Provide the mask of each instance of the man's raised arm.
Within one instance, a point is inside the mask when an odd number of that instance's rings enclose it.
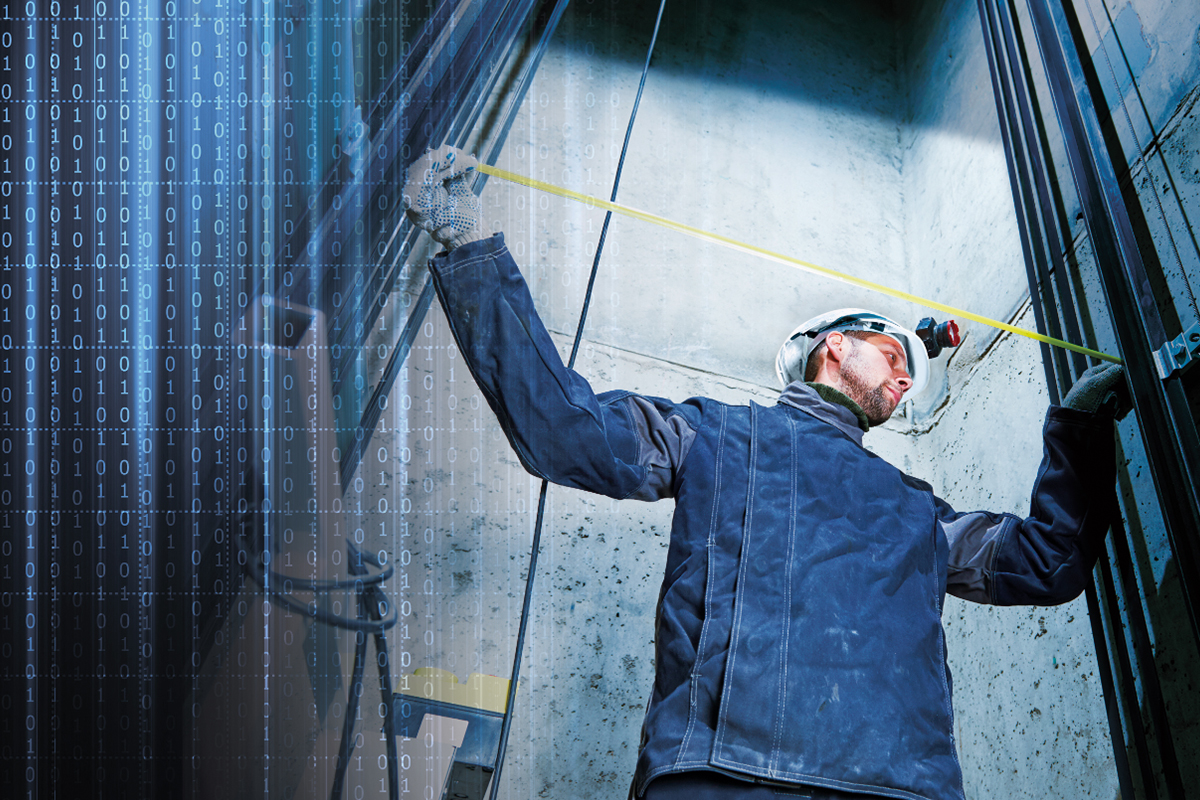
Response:
[[[444,147],[413,163],[404,192],[410,218],[448,248],[429,263],[434,285],[461,353],[524,467],[533,474],[561,484],[618,498],[655,499],[671,495],[675,471],[685,456],[700,418],[696,406],[620,392],[597,396],[584,378],[565,367],[533,304],[528,288],[504,243],[503,235],[486,236],[479,224],[479,203],[469,189],[469,173],[475,159]]]
[[[1087,370],[1080,378],[1059,407],[1050,407],[1043,430],[1044,451],[1031,496],[1030,515],[1023,519],[1012,515],[981,512],[957,513],[939,501],[939,515],[951,549],[947,591],[968,600],[1001,605],[1031,604],[1050,605],[1068,602],[1083,592],[1115,510],[1115,463],[1112,412],[1100,408],[1123,374],[1119,366],[1110,364]]]

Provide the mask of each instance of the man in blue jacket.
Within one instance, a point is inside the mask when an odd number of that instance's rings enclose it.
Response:
[[[411,218],[448,248],[430,262],[435,286],[460,350],[526,470],[549,481],[621,499],[675,499],[676,507],[657,617],[656,672],[634,779],[635,794],[649,798],[892,798],[961,799],[964,791],[954,742],[950,679],[940,618],[945,594],[996,604],[1057,604],[1082,592],[1107,528],[1115,474],[1111,415],[1096,412],[1120,374],[1119,368],[1091,369],[1045,421],[1043,460],[1035,481],[1030,516],[954,511],[928,486],[861,447],[864,431],[886,420],[919,376],[921,353],[903,328],[871,313],[845,309],[802,326],[781,350],[777,366],[786,387],[775,406],[732,406],[701,397],[679,402],[625,392],[595,393],[583,378],[563,365],[501,235],[485,236],[466,176],[475,160],[446,147],[414,163],[404,194]]]

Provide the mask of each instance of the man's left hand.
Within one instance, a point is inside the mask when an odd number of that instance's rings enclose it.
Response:
[[[1061,403],[1063,407],[1094,413],[1115,393],[1119,393],[1124,376],[1124,369],[1120,364],[1106,363],[1088,368],[1074,384]],[[1118,402],[1118,407],[1122,404]]]

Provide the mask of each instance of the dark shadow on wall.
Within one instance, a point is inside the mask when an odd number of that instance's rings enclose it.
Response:
[[[871,0],[790,2],[771,0],[740,4],[695,0],[667,4],[650,74],[684,78],[750,92],[789,96],[797,102],[821,106],[833,113],[893,118],[897,124],[951,131],[962,136],[998,141],[976,5],[937,0],[908,4]],[[557,35],[555,45],[573,52],[594,46],[613,60],[640,66],[655,19],[657,4],[619,0],[587,3],[572,3]],[[965,83],[956,76],[963,70],[972,70],[978,77]],[[976,95],[986,101],[979,114]]]

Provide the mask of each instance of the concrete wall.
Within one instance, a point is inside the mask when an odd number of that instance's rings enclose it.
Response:
[[[906,267],[916,292],[935,300],[1008,322],[1027,299],[1028,291],[1011,193],[976,4],[959,0],[934,0],[916,7],[903,24],[901,56],[907,102],[901,136],[902,145]],[[933,361],[934,389],[914,402],[914,421],[925,422],[964,381],[1001,332],[973,321],[960,320],[964,344],[950,357]]]
[[[767,3],[735,9],[716,3],[669,5],[626,164],[620,202],[1032,328],[1006,170],[973,2],[932,0],[898,17],[890,6],[866,2]],[[538,485],[521,470],[463,367],[435,303],[351,492],[361,501],[364,534],[388,552],[399,571],[390,588],[409,613],[392,639],[394,672],[430,667],[508,675],[526,574]],[[639,726],[652,675],[653,614],[670,525],[670,505],[621,503],[552,486],[502,797],[623,797],[635,760]],[[800,320],[831,307],[864,305],[913,323],[925,310],[617,217],[609,233],[578,368],[598,390],[617,387],[677,398],[701,394],[735,402],[774,399],[773,357],[778,343]],[[1116,782],[1083,601],[1052,609],[989,609],[949,600],[945,616],[967,797],[1113,797]],[[868,446],[909,472],[928,479],[955,507],[1026,513],[1046,396],[1036,344],[969,325],[963,349],[940,363],[931,393],[867,439]],[[508,169],[607,198],[655,12],[634,2],[573,3],[498,163]],[[484,192],[485,223],[505,233],[565,359],[604,214],[493,180]],[[420,269],[412,267],[390,313],[393,326],[420,285]]]
[[[668,5],[630,147],[620,202],[826,266],[904,286],[896,116],[899,108],[894,55],[894,26],[885,8],[871,2],[800,4],[774,2],[735,9],[713,2],[678,8]],[[871,294],[764,261],[619,217],[611,229],[587,332],[594,340],[708,371],[773,386],[774,346],[799,322],[829,308],[830,297],[848,306],[877,302]],[[499,165],[608,198],[657,7],[611,2],[571,7],[531,92],[529,124],[513,131]],[[529,236],[529,279],[550,329],[574,332],[603,214],[492,181],[487,207],[513,215],[492,217],[521,248]]]

